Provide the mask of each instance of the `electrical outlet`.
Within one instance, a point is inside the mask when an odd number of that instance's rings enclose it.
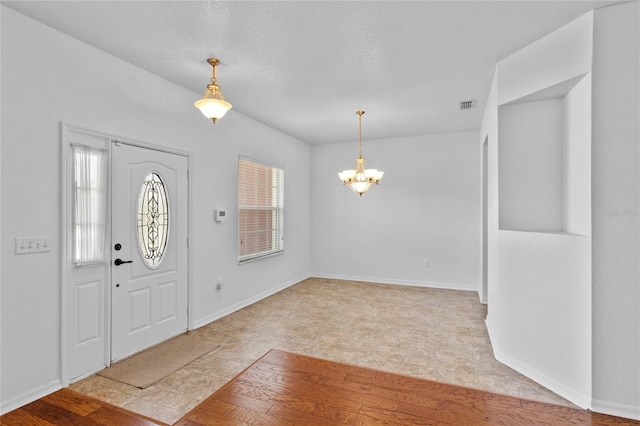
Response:
[[[424,267],[430,267],[430,259],[426,258],[425,258],[423,263],[424,265]]]
[[[15,238],[15,254],[28,254],[42,252],[47,252],[51,251],[51,236],[36,236],[34,237],[19,237]]]

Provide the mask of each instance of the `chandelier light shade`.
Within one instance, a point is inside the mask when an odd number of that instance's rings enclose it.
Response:
[[[358,116],[358,126],[359,130],[358,139],[358,156],[356,160],[356,170],[345,170],[337,174],[342,183],[349,187],[355,192],[361,196],[370,189],[373,184],[378,184],[381,179],[382,179],[384,172],[376,169],[364,169],[364,163],[365,159],[362,155],[362,129],[361,131],[362,115],[366,112],[362,110],[355,111]]]
[[[212,66],[212,72],[211,83],[207,85],[207,87],[202,99],[198,100],[194,103],[195,107],[199,109],[203,114],[215,124],[217,120],[223,117],[232,107],[230,103],[226,101],[217,83],[216,67],[219,63],[219,59],[215,58],[210,58],[206,61]]]

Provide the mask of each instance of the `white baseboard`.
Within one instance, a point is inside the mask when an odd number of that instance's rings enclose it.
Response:
[[[640,420],[640,405],[635,405],[637,406],[615,403],[605,401],[597,400],[593,399],[591,403],[591,407],[592,411],[603,414],[636,420]]]
[[[477,291],[477,285],[467,284],[447,283],[420,281],[384,278],[372,277],[356,276],[340,275],[317,273],[310,273],[311,277],[343,280],[384,284],[400,285],[409,286],[429,288],[446,289],[468,291]]]
[[[0,414],[4,414],[37,400],[58,390],[62,389],[62,384],[60,380],[55,380],[23,393],[7,401],[3,401],[0,410]]]
[[[251,297],[224,309],[213,313],[193,322],[193,329],[199,328],[239,310],[255,303],[302,281],[310,277],[310,274],[304,274],[300,276],[275,287],[266,291]]]
[[[568,387],[558,382],[554,379],[543,373],[509,356],[502,351],[494,333],[490,317],[489,315],[485,321],[495,358],[502,363],[564,398],[576,405],[587,410],[591,408],[591,399],[590,395],[586,395],[574,389]]]

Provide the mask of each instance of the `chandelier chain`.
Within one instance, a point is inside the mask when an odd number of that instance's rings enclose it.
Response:
[[[212,69],[211,74],[211,85],[216,86],[217,86],[217,65],[219,64],[219,60],[216,58],[211,58],[206,61],[211,65]]]

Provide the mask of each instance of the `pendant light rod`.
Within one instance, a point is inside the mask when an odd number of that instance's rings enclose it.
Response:
[[[358,149],[359,157],[357,158],[362,158],[362,115],[366,112],[363,110],[359,110],[355,112],[358,116],[358,124],[359,128],[358,139]]]

